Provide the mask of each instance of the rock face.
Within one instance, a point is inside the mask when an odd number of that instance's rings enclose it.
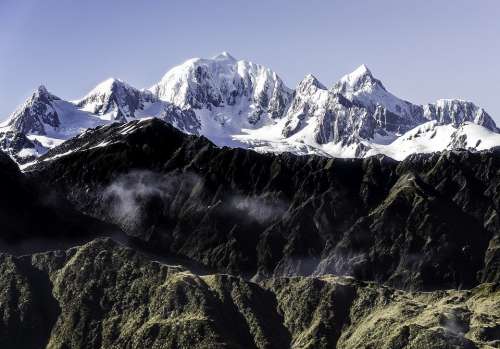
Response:
[[[180,266],[163,265],[146,259],[134,251],[120,246],[108,239],[95,241],[69,250],[43,253],[20,257],[0,254],[0,308],[3,315],[0,319],[0,345],[4,348],[124,348],[388,348],[475,348],[498,347],[500,336],[498,317],[500,310],[500,289],[498,284],[484,284],[468,291],[443,291],[428,293],[398,291],[378,284],[358,282],[353,279],[328,276],[316,278],[275,278],[257,285],[235,276],[217,274],[197,275]]]
[[[308,75],[297,87],[292,103],[287,113],[287,121],[282,133],[284,137],[290,137],[302,131],[305,133],[310,133],[316,143],[320,144],[335,143],[340,143],[343,145],[347,145],[358,142],[359,138],[372,138],[374,134],[375,125],[369,112],[366,108],[355,104],[347,99],[342,94],[332,93],[325,88],[314,76]]]
[[[36,134],[45,135],[47,126],[49,127],[56,128],[60,126],[60,121],[59,116],[53,102],[61,100],[59,98],[49,93],[45,87],[46,86],[39,86],[38,89],[33,92],[32,96],[11,115],[7,124],[9,126],[11,126],[17,131],[24,134],[32,133]]]
[[[424,106],[424,118],[431,120],[436,120],[442,124],[451,124],[457,127],[467,121],[472,122],[485,127],[490,130],[494,131],[498,130],[495,123],[489,114],[482,108],[480,108],[470,102],[459,100],[450,100],[442,99],[444,100],[439,100],[434,104],[428,104]]]
[[[256,125],[259,121],[263,122],[268,118],[279,118],[284,114],[288,105],[291,93],[276,73],[260,65],[241,60],[237,60],[225,51],[212,59],[192,59],[166,73],[159,83],[149,89],[154,95],[161,99],[185,109],[208,110],[213,118],[212,122]]]
[[[376,126],[390,132],[394,132],[403,133],[415,127],[423,122],[422,113],[422,107],[414,105],[409,102],[399,99],[385,89],[381,81],[373,77],[371,72],[364,64],[351,73],[341,78],[339,82],[332,87],[332,92],[343,95],[348,99],[361,105],[370,111],[373,117],[377,122]]]
[[[416,105],[398,98],[385,89],[381,81],[373,77],[372,72],[363,64],[353,72],[345,76],[336,84],[331,89],[333,93],[341,94],[351,101],[356,102],[366,108],[372,113],[378,127],[390,132],[404,133],[428,120],[435,120],[442,124],[451,124],[457,127],[464,122],[473,122],[495,132],[498,131],[494,121],[488,113],[483,109],[470,102],[456,99],[451,100],[441,99],[434,104]]]
[[[187,136],[159,120],[152,119],[103,127],[88,132],[47,153],[40,162],[27,170],[31,178],[45,181],[56,187],[83,212],[119,225],[130,235],[140,238],[144,245],[162,254],[177,254],[222,271],[255,277],[334,274],[381,282],[408,289],[466,288],[485,282],[498,282],[500,277],[499,218],[500,153],[498,149],[484,152],[453,151],[426,155],[413,155],[401,163],[381,156],[364,159],[336,159],[263,154],[241,149],[217,148],[203,137]]]
[[[23,133],[7,130],[4,132],[0,132],[0,149],[3,149],[9,155],[18,163],[24,163],[36,160],[38,156],[39,156],[48,150],[39,143],[36,139],[32,141]]]
[[[138,110],[143,110],[148,103],[153,103],[157,101],[152,94],[146,91],[141,91],[134,88],[121,80],[112,78],[105,81],[100,84],[81,100],[76,102],[77,106],[93,114],[102,115],[109,114],[109,118],[116,121],[125,122],[130,118],[135,118],[135,112]]]

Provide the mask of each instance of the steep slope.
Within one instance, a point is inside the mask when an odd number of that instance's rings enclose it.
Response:
[[[37,347],[60,348],[116,348],[120,347],[147,348],[436,348],[498,348],[500,344],[500,289],[498,284],[484,284],[469,291],[442,291],[430,293],[404,292],[375,284],[358,282],[352,279],[327,276],[319,278],[278,278],[255,284],[233,276],[217,274],[196,275],[180,266],[165,265],[149,261],[142,256],[109,240],[96,240],[77,248],[16,258],[8,255],[0,255],[0,309],[4,315],[0,320],[0,345],[4,348]]]
[[[422,113],[422,107],[414,105],[398,98],[386,90],[381,81],[373,77],[371,72],[366,65],[362,65],[351,73],[341,78],[339,82],[332,87],[332,92],[341,94],[351,101],[356,102],[368,109],[373,115],[377,122],[378,126],[387,131],[402,133],[407,131],[419,124],[423,122]]]
[[[156,117],[169,123],[184,132],[190,134],[199,134],[200,123],[193,110],[183,110],[170,103],[160,100],[149,91],[136,89],[120,79],[108,79],[100,84],[81,100],[73,102],[82,110],[87,111],[98,116],[104,120],[120,122],[126,122],[134,119],[138,119],[150,117]]]
[[[489,114],[483,109],[470,102],[456,99],[451,100],[441,99],[434,104],[416,105],[398,98],[388,91],[378,79],[374,78],[371,71],[363,64],[353,72],[343,77],[332,88],[332,92],[341,94],[351,101],[359,103],[373,113],[378,126],[389,132],[403,133],[429,120],[435,120],[440,124],[451,124],[457,127],[464,122],[471,122],[482,126],[494,132],[498,132],[495,123]]]
[[[237,60],[228,53],[224,52],[211,59],[205,59],[197,58],[189,60],[166,73],[159,83],[149,89],[161,99],[174,104],[184,109],[194,109],[201,120],[202,126],[202,134],[210,137],[210,133],[214,133],[214,137],[227,136],[233,133],[240,132],[242,128],[253,128],[269,123],[274,119],[282,117],[286,110],[292,92],[284,84],[277,74],[269,69],[257,64],[242,60]]]
[[[36,135],[31,141],[24,133],[18,132],[8,127],[0,128],[0,151],[3,151],[19,164],[27,163],[36,160],[36,158],[47,151],[47,148],[42,145],[37,139]]]
[[[296,89],[293,101],[287,113],[287,121],[282,133],[284,137],[288,138],[300,132],[305,129],[305,137],[307,137],[307,128],[312,129],[312,139],[319,144],[323,144],[331,142],[337,143],[342,142],[347,144],[351,140],[357,136],[368,138],[373,137],[373,134],[363,134],[366,129],[362,123],[369,122],[367,110],[356,106],[340,94],[331,94],[313,75],[307,75],[299,84]]]
[[[178,254],[216,269],[260,278],[272,275],[303,275],[331,273],[384,282],[400,287],[426,289],[453,287],[471,287],[483,281],[498,281],[500,277],[499,222],[499,149],[482,152],[458,151],[412,156],[400,163],[385,157],[373,157],[365,159],[329,159],[324,157],[260,154],[242,149],[218,148],[203,137],[188,136],[156,118],[94,129],[50,151],[35,165],[27,169],[29,176],[54,185],[84,212],[119,225],[129,234],[141,238],[145,246],[164,254]]]
[[[151,104],[157,102],[157,99],[150,93],[146,91],[141,91],[134,88],[121,80],[111,78],[101,83],[90,92],[82,99],[74,102],[78,107],[93,114],[99,115],[104,119],[124,122],[131,118],[135,118],[137,110],[143,110]]]
[[[483,109],[470,102],[456,99],[443,99],[438,101],[434,104],[428,104],[424,106],[424,118],[431,120],[435,120],[441,124],[451,124],[457,127],[466,122],[474,123],[483,126],[489,130],[498,133],[498,129],[495,123],[489,114]]]
[[[33,160],[51,148],[61,143],[65,140],[79,134],[85,130],[103,124],[102,120],[95,116],[77,109],[72,103],[63,100],[48,92],[44,86],[40,86],[33,93],[5,122],[0,125],[0,149],[8,153],[19,163],[25,163]]]
[[[30,133],[46,135],[46,127],[54,129],[60,126],[60,120],[54,104],[60,100],[59,98],[49,93],[45,87],[46,86],[39,86],[33,93],[29,99],[14,112],[6,123],[2,124],[3,127],[10,126],[20,132],[25,134]]]
[[[56,138],[69,138],[77,135],[84,130],[102,124],[99,118],[79,110],[72,104],[59,98],[48,92],[44,86],[40,86],[25,103],[16,110],[2,126],[27,135],[31,134]]]
[[[4,251],[21,252],[28,252],[32,250],[42,250],[48,246],[57,247],[66,246],[69,242],[84,241],[96,236],[113,234],[119,231],[119,229],[77,212],[69,202],[52,188],[42,185],[40,181],[32,181],[26,178],[19,170],[16,164],[4,153],[0,152],[0,220],[1,224],[0,235],[0,250]]]

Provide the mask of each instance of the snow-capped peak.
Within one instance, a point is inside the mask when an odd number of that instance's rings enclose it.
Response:
[[[45,86],[46,85],[39,85],[33,92],[31,96],[27,101],[26,103],[33,103],[33,101],[41,99],[46,101],[55,100],[59,100],[60,98],[50,93]]]
[[[205,124],[215,122],[227,128],[240,129],[244,127],[252,127],[260,121],[265,122],[265,119],[283,117],[292,92],[284,84],[277,74],[268,68],[248,61],[237,60],[226,51],[212,58],[208,59],[191,59],[167,72],[159,83],[149,89],[157,97],[164,101],[169,102],[184,109],[195,109],[201,118],[208,117]]]
[[[90,93],[95,93],[100,91],[102,92],[106,92],[113,88],[113,86],[118,85],[116,84],[127,85],[124,81],[116,78],[109,78],[97,85]]]
[[[375,78],[369,68],[365,65],[364,63],[352,72],[342,77],[339,82],[336,86],[342,90],[344,94],[351,95],[359,91],[363,90],[368,91],[372,91],[376,89],[386,90],[381,81]]]
[[[369,68],[364,64],[362,64],[352,72],[344,76],[340,79],[341,82],[345,82],[353,86],[357,84],[360,80],[366,78],[373,79],[373,76]]]
[[[341,94],[352,102],[364,107],[374,114],[378,124],[384,129],[389,131],[398,133],[405,132],[419,124],[425,121],[422,116],[422,107],[417,105],[412,104],[395,96],[386,89],[380,80],[375,78],[369,68],[365,65],[362,65],[351,73],[344,76],[339,81],[331,90],[335,93]]]
[[[486,128],[494,132],[498,131],[496,124],[492,118],[484,109],[477,106],[473,103],[459,99],[440,99],[434,104],[428,104],[423,106],[423,114],[425,119],[430,120],[436,120],[441,124],[453,124],[455,127],[465,122],[473,122]]]
[[[38,87],[34,92],[34,94],[36,94],[40,96],[41,95],[49,95],[49,93],[46,87],[43,84],[39,86]]]
[[[37,89],[35,89],[30,97],[12,113],[6,122],[2,123],[1,127],[8,127],[25,134],[30,133],[45,134],[45,128],[44,123],[53,127],[58,127],[60,123],[57,112],[53,107],[52,103],[61,99],[51,94],[44,85],[40,85]]]
[[[327,89],[314,75],[310,74],[308,74],[301,80],[297,86],[297,91],[299,92],[303,92],[310,89],[312,87],[317,88],[315,89],[327,90]]]
[[[115,78],[108,78],[100,83],[95,87],[80,100],[74,102],[77,104],[93,96],[100,95],[104,95],[113,93],[113,89],[114,90],[118,88],[127,89],[132,87],[122,80]]]
[[[149,91],[141,91],[131,86],[120,79],[110,78],[100,83],[82,99],[74,103],[85,111],[95,114],[103,116],[104,119],[125,121],[129,118],[134,118],[136,110],[144,108],[144,103],[149,102],[156,101]]]
[[[224,51],[219,54],[213,57],[212,59],[217,60],[224,60],[237,61],[229,52],[225,51]]]

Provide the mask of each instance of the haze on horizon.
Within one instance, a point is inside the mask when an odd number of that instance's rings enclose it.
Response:
[[[472,101],[483,107],[500,123],[500,2],[496,0],[403,2],[394,0],[371,2],[257,0],[252,2],[222,0],[217,3],[191,0],[161,2],[151,1],[138,2],[129,0],[115,1],[3,0],[0,5],[0,120],[5,119],[41,83],[60,98],[72,100],[81,97],[109,76],[119,78],[138,88],[149,87],[160,79],[167,70],[191,57],[210,57],[226,50],[237,58],[265,65],[277,72],[291,89],[307,74],[312,73],[327,87],[363,63],[397,96],[419,104],[435,101],[440,98],[458,98]]]

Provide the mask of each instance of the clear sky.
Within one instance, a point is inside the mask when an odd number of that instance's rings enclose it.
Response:
[[[211,57],[222,51],[227,51],[237,58],[245,59],[268,66],[277,72],[289,87],[294,87],[307,73],[312,73],[327,86],[363,63],[395,94],[412,102],[422,104],[441,98],[459,98],[471,100],[482,106],[500,123],[500,0],[425,0],[421,1],[387,0],[322,0],[245,0],[177,0],[0,0],[0,119],[5,119],[39,84],[45,84],[51,92],[65,99],[75,99],[81,97],[99,82],[109,77],[120,78],[139,88],[148,87],[160,79],[169,68],[193,57]]]

